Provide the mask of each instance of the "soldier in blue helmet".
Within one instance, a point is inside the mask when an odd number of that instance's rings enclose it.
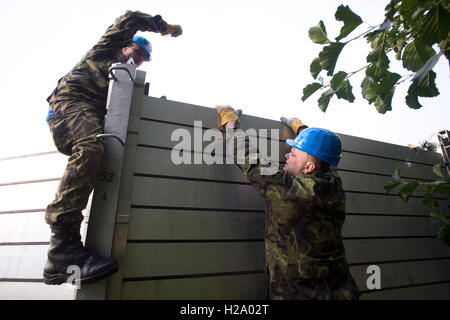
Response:
[[[262,172],[270,165],[261,164],[258,153],[250,153],[249,141],[245,137],[243,130],[234,130],[239,123],[239,113],[229,106],[221,107],[217,106],[222,130],[226,130],[226,144],[234,151],[236,163],[243,163],[237,160],[237,154],[242,152],[233,146],[236,140],[245,142],[245,163],[237,165],[250,183],[261,195],[265,202],[266,219],[265,238],[268,279],[268,299],[306,300],[315,299],[358,299],[360,294],[357,286],[349,271],[349,267],[345,255],[341,232],[345,217],[345,195],[336,168],[341,157],[342,144],[339,136],[329,130],[318,128],[309,128],[296,118],[281,118],[282,122],[289,126],[298,135],[295,140],[285,141],[293,148],[285,155],[286,163],[283,168],[270,175]]]
[[[95,137],[103,131],[109,80],[109,69],[113,63],[134,63],[138,66],[151,59],[152,48],[150,42],[143,37],[135,35],[137,31],[149,31],[176,37],[182,34],[181,26],[168,24],[158,15],[154,16],[136,11],[129,11],[117,18],[115,22],[69,73],[59,80],[57,86],[48,98],[49,106],[47,121],[57,150],[69,157],[67,166],[57,190],[55,200],[47,206],[45,218],[51,228],[50,245],[43,275],[45,284],[62,284],[69,278],[67,268],[72,265],[79,266],[81,273],[80,284],[97,281],[110,275],[117,271],[118,265],[113,259],[99,256],[85,249],[81,241],[80,228],[83,217],[81,212],[85,207],[101,167],[103,155],[103,144]]]

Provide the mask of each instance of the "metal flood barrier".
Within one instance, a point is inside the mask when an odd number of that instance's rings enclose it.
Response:
[[[211,143],[203,135],[209,128],[218,128],[216,109],[146,96],[145,73],[135,69],[135,65],[119,65],[113,72],[115,79],[110,82],[105,133],[111,135],[102,138],[105,145],[105,164],[92,197],[92,204],[86,215],[87,225],[86,246],[99,253],[112,256],[119,262],[120,270],[108,279],[84,286],[76,291],[76,299],[216,299],[249,300],[266,298],[266,285],[263,201],[234,164],[205,164],[200,153]],[[440,223],[430,217],[430,209],[422,204],[422,194],[418,191],[406,205],[396,194],[386,194],[383,187],[397,167],[401,169],[402,178],[435,181],[431,166],[442,162],[442,155],[434,152],[414,151],[406,147],[340,134],[343,144],[342,159],[338,170],[343,182],[347,200],[343,238],[350,270],[362,293],[361,299],[450,299],[450,250],[436,236]],[[279,136],[269,141],[279,146],[279,162],[290,148],[284,141],[294,134],[278,121],[243,115],[240,119],[242,128],[270,134],[272,129],[278,129]],[[32,275],[22,274],[1,263],[0,288],[13,288],[19,284],[49,287],[39,283],[36,270]],[[173,136],[176,131],[189,134],[193,141],[189,148],[179,151],[180,141]],[[373,289],[369,285],[373,265],[379,267],[380,289]],[[33,258],[29,259],[41,273],[46,258]],[[37,247],[15,242],[15,250],[24,247],[37,256]],[[173,162],[173,152],[192,162],[179,164]],[[10,249],[7,244],[1,244],[0,253]],[[45,255],[47,247],[43,245],[38,255]],[[449,214],[448,203],[441,199],[447,214]],[[117,68],[127,68],[128,73]]]

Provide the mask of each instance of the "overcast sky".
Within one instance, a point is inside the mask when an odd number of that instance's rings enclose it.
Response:
[[[0,27],[3,45],[0,55],[2,63],[0,82],[2,104],[0,157],[55,150],[45,120],[48,107],[46,100],[61,76],[65,75],[98,40],[110,24],[128,9],[137,10],[154,15],[159,14],[168,22],[183,25],[183,35],[177,38],[163,37],[153,33],[144,33],[153,44],[153,60],[139,68],[147,72],[146,81],[151,83],[150,95],[157,97],[164,95],[169,99],[209,107],[219,104],[230,104],[251,115],[278,120],[280,116],[296,116],[308,125],[325,127],[341,133],[403,145],[415,144],[440,129],[450,129],[449,66],[444,56],[435,68],[440,97],[420,100],[425,107],[420,110],[409,109],[403,101],[410,82],[397,89],[393,103],[394,111],[381,115],[361,97],[360,82],[364,73],[353,77],[351,81],[356,99],[354,104],[333,98],[326,114],[317,108],[318,93],[303,103],[301,99],[303,87],[314,81],[309,72],[310,61],[321,51],[321,46],[312,43],[308,37],[308,29],[324,19],[329,36],[335,39],[342,25],[333,16],[340,3],[347,5],[367,23],[358,28],[355,35],[362,33],[371,25],[383,23],[384,8],[389,0],[359,1],[297,1],[280,0],[272,1],[208,1],[204,0],[124,1],[36,1],[0,0]],[[345,47],[335,70],[353,71],[364,66],[369,47],[363,39]],[[396,68],[402,76],[409,72]],[[399,64],[391,59],[392,66]]]

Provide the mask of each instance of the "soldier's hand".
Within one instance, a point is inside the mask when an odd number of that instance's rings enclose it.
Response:
[[[307,127],[302,121],[297,118],[292,118],[288,119],[284,117],[280,117],[281,122],[285,124],[290,127],[294,132],[296,134],[300,133],[298,131],[298,130],[303,127],[304,127],[303,129]]]
[[[172,38],[173,37],[177,37],[182,34],[182,29],[180,25],[174,24],[167,24],[167,28],[166,32],[162,32],[161,34],[163,35],[167,35],[170,34]]]
[[[242,110],[238,109],[239,110],[236,110],[232,107],[228,105],[224,105],[226,106],[216,106],[216,109],[219,115],[220,121],[220,128],[224,130],[224,127],[228,122],[233,121],[239,122],[239,115],[243,114],[242,113]]]

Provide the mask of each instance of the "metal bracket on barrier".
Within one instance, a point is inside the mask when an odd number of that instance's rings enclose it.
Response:
[[[123,147],[125,146],[125,142],[118,136],[113,134],[98,134],[96,137],[97,139],[102,140],[106,138],[113,138],[117,140]]]
[[[118,80],[112,71],[115,70],[125,70],[128,74],[130,78],[130,80],[134,83],[135,80],[132,75],[130,71],[125,67],[111,67],[109,70],[110,75],[113,80],[114,78],[114,81],[118,81]]]

